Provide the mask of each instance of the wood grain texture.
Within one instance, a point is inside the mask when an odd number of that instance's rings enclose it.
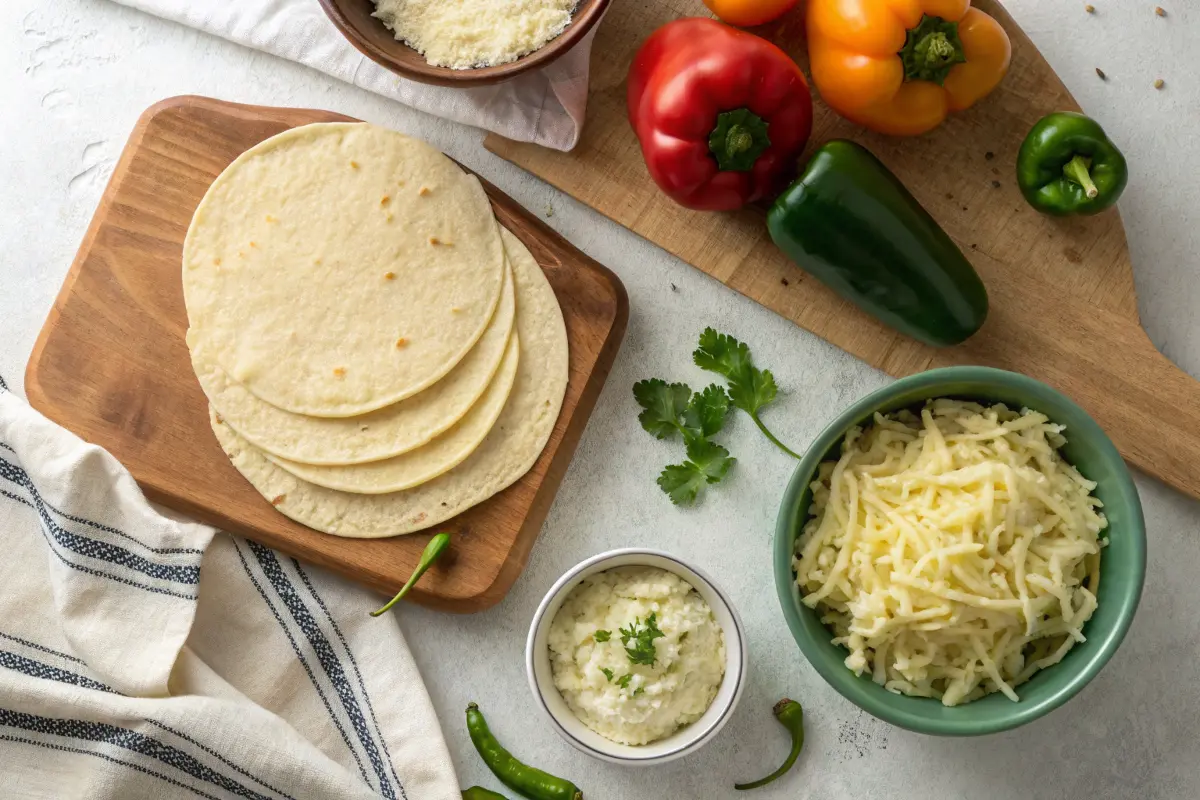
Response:
[[[1025,134],[1042,115],[1058,110],[1078,110],[1078,105],[1024,33],[996,0],[977,0],[975,5],[998,19],[1013,40],[1012,71],[995,93],[930,134],[906,140],[867,133],[842,119],[817,100],[811,149],[832,138],[848,138],[866,145],[890,167],[968,255],[988,287],[992,308],[985,327],[964,345],[938,351],[892,331],[838,297],[786,259],[768,238],[762,208],[724,215],[695,212],[677,206],[660,193],[647,174],[637,141],[626,119],[625,77],[636,48],[656,27],[672,19],[699,13],[694,0],[650,0],[638,3],[617,1],[596,36],[587,123],[579,148],[566,154],[489,135],[487,147],[752,299],[896,377],[948,364],[983,364],[1022,372],[1053,385],[1075,399],[1104,427],[1129,462],[1192,496],[1200,497],[1200,384],[1158,353],[1140,326],[1128,249],[1119,216],[1114,210],[1096,217],[1059,220],[1040,215],[1026,205],[1015,183],[1015,158]],[[778,44],[805,66],[801,11],[757,31]]]
[[[233,469],[208,426],[207,402],[192,371],[184,337],[187,325],[181,282],[182,243],[194,210],[215,177],[241,152],[276,133],[305,123],[350,119],[330,112],[245,106],[197,97],[167,99],[148,110],[137,123],[34,350],[25,376],[30,404],[88,441],[106,448],[130,470],[149,498],[235,534],[246,536],[391,594],[409,577],[432,533],[372,541],[342,539],[315,531],[283,517]],[[436,528],[455,533],[453,547],[409,595],[417,603],[457,612],[474,612],[498,603],[520,574],[617,352],[629,315],[624,286],[609,270],[592,261],[490,184],[483,182],[499,220],[529,247],[553,286],[564,313],[570,348],[570,376],[563,408],[547,447],[530,472],[496,497]]]

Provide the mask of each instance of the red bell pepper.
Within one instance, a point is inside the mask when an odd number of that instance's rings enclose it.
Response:
[[[628,81],[628,111],[651,176],[667,195],[687,208],[718,211],[731,210],[770,196],[793,171],[812,129],[812,101],[808,85],[798,65],[776,46],[759,37],[705,18],[684,18],[664,25],[650,36],[634,58]]]

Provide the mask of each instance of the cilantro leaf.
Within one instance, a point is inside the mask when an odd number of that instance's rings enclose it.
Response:
[[[619,678],[616,682],[619,687],[623,689],[627,688],[632,678],[632,674],[627,674]]]
[[[608,682],[612,682],[614,675],[613,669],[605,668],[601,668],[600,671],[605,675]]]
[[[683,432],[681,420],[692,396],[692,390],[683,383],[669,384],[660,379],[650,379],[637,382],[633,388],[635,399],[643,409],[639,416],[639,420],[645,430],[659,439],[667,438],[676,432]]]
[[[609,641],[611,637],[611,631],[603,630],[596,630],[593,635],[594,640],[598,643],[603,643]]]
[[[725,448],[710,441],[694,439],[688,442],[687,450],[688,460],[682,464],[667,466],[659,476],[657,483],[676,505],[691,505],[705,486],[722,480],[736,461]]]
[[[652,612],[643,625],[639,618],[635,618],[634,623],[627,628],[620,628],[621,641],[625,648],[629,661],[634,664],[653,666],[656,660],[656,650],[653,639],[661,638],[665,635],[657,626],[656,613]]]
[[[729,335],[719,333],[710,327],[704,330],[700,336],[698,349],[693,354],[694,363],[703,369],[721,374],[727,379],[729,386],[728,395],[731,404],[747,413],[766,437],[784,452],[799,460],[799,455],[779,441],[766,427],[759,415],[761,409],[775,400],[778,392],[772,373],[768,370],[760,370],[754,366],[748,346]]]
[[[644,692],[644,686],[639,686],[634,690],[633,695],[635,697],[640,694]]]
[[[683,414],[683,427],[694,438],[709,438],[719,432],[722,428],[729,410],[730,400],[724,389],[715,383],[692,396]]]

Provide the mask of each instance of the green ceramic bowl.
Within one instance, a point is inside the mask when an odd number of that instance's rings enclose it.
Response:
[[[1046,385],[1020,374],[982,367],[950,367],[907,377],[856,402],[826,428],[804,455],[789,484],[779,514],[773,552],[777,591],[789,628],[807,659],[828,683],[851,702],[880,719],[919,733],[952,736],[982,735],[1011,729],[1036,719],[1065,703],[1095,677],[1116,651],[1132,622],[1142,590],[1146,563],[1145,525],[1140,501],[1124,461],[1101,427],[1070,399]],[[800,600],[791,565],[795,541],[807,517],[812,494],[809,487],[820,463],[835,457],[847,429],[869,420],[876,411],[887,412],[920,405],[925,399],[948,397],[1032,408],[1066,426],[1063,456],[1098,485],[1095,494],[1104,502],[1110,545],[1103,550],[1097,611],[1084,629],[1087,641],[1074,647],[1060,663],[1041,672],[1017,690],[1021,700],[1015,704],[999,693],[950,709],[936,700],[903,696],[888,692],[866,676],[858,677],[843,664],[848,651],[831,643],[832,634]]]

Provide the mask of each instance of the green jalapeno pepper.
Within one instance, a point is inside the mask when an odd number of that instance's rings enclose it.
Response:
[[[804,745],[803,710],[798,702],[785,698],[777,703],[773,708],[773,715],[788,732],[792,740],[791,749],[788,756],[780,768],[766,777],[752,782],[741,784],[735,784],[735,790],[749,790],[759,788],[773,782],[788,772],[794,765]]]
[[[474,702],[468,705],[466,712],[468,731],[475,747],[488,767],[503,784],[531,800],[582,800],[583,794],[573,783],[522,763],[501,745],[491,732],[482,713]]]
[[[377,617],[391,610],[409,591],[433,564],[445,553],[451,542],[451,536],[447,533],[439,533],[432,538],[424,550],[417,567],[408,580],[395,597],[380,609],[369,613],[373,617]]]
[[[490,790],[478,786],[474,786],[462,791],[462,796],[463,800],[508,800],[504,796]]]
[[[960,343],[980,329],[988,312],[988,295],[977,273],[958,247],[903,185],[872,153],[852,141],[832,140],[816,150],[800,178],[778,198],[768,214],[768,228],[774,243],[792,260],[843,297],[897,330],[937,348]]]
[[[1037,210],[1052,215],[1091,215],[1107,209],[1116,203],[1129,180],[1126,160],[1098,123],[1082,114],[1071,112],[1059,112],[1048,115],[1035,124],[1021,146],[1017,160],[1017,182],[1027,201]]]

